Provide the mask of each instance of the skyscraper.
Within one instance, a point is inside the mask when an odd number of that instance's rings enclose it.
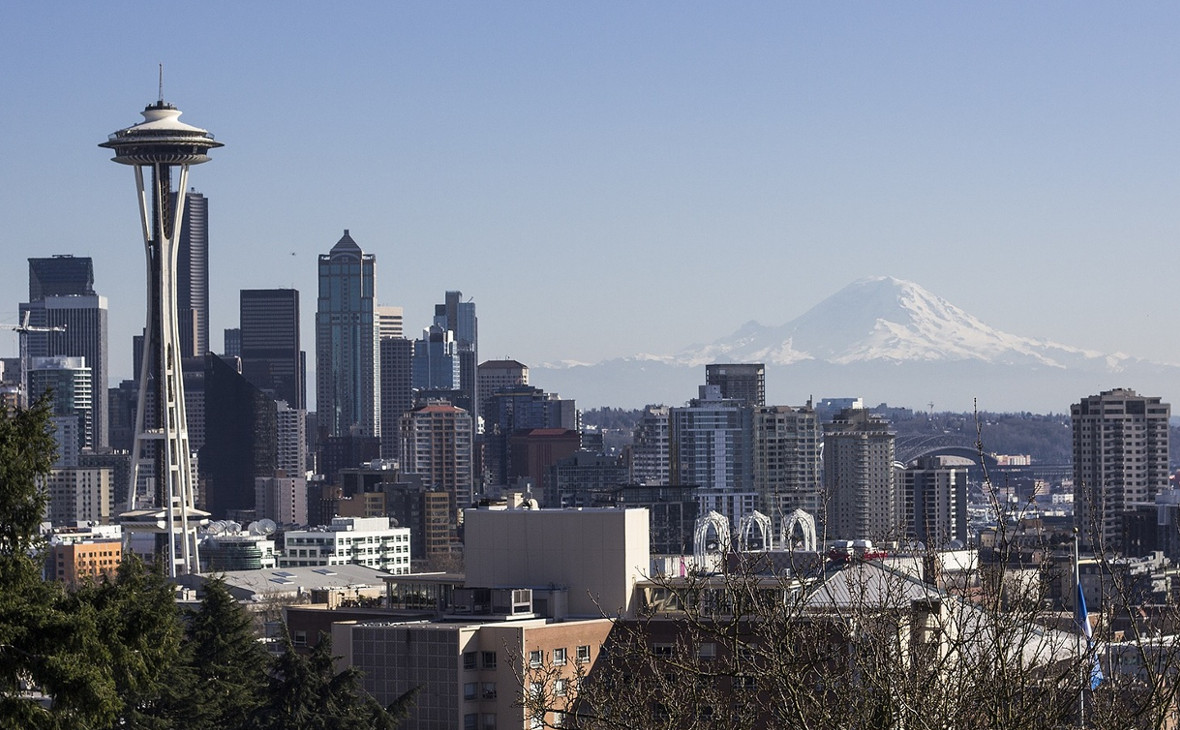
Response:
[[[901,480],[900,489],[903,507],[901,516],[908,536],[933,549],[945,548],[955,541],[964,546],[968,540],[967,489],[967,470],[972,462],[961,457],[939,455],[924,457],[906,466],[899,474]]]
[[[1085,398],[1072,406],[1075,519],[1083,549],[1105,552],[1122,552],[1126,546],[1122,526],[1123,517],[1138,505],[1152,503],[1158,491],[1168,486],[1169,430],[1170,406],[1158,397],[1139,396],[1134,390],[1119,388]]]
[[[458,389],[464,393],[463,399],[476,424],[482,415],[479,411],[479,400],[477,371],[478,361],[478,324],[474,301],[462,301],[462,293],[458,291],[446,291],[443,304],[435,305],[434,323],[452,332],[458,361],[459,377]]]
[[[880,542],[893,542],[900,539],[899,503],[894,470],[895,433],[888,422],[864,409],[846,409],[838,414],[832,422],[824,424],[824,485],[827,497],[826,512],[824,522],[828,539],[858,540],[865,539]]]
[[[472,498],[473,474],[472,454],[473,442],[472,417],[464,410],[446,403],[432,403],[417,407],[403,415],[401,421],[403,468],[407,473],[420,475],[423,484],[431,490],[446,492],[449,501],[448,518],[452,539],[456,539],[459,510],[470,506]]]
[[[414,403],[412,383],[412,358],[413,342],[400,336],[381,337],[380,343],[381,405],[381,421],[384,425],[381,436],[381,454],[383,458],[402,460],[399,424],[403,415],[412,408]]]
[[[208,214],[208,202],[204,195],[191,188],[185,197],[185,210],[177,250],[177,312],[180,335],[181,357],[202,357],[210,351],[209,330]]]
[[[345,229],[344,234],[327,255],[320,255],[318,265],[319,292],[316,315],[317,421],[321,437],[356,435],[372,437],[380,436],[378,331],[374,308],[376,264],[374,255],[364,253]]]
[[[109,446],[109,413],[107,397],[108,357],[108,314],[106,297],[97,295],[93,288],[93,267],[91,258],[64,255],[47,258],[29,258],[29,302],[20,304],[20,317],[22,322],[27,311],[32,328],[65,328],[59,332],[31,331],[27,334],[28,357],[82,357],[90,371],[92,399],[91,412],[91,432],[87,444],[97,450]]]
[[[284,401],[293,409],[306,409],[304,359],[300,343],[300,331],[299,292],[294,289],[264,289],[260,290],[240,290],[240,353],[243,376],[261,390],[270,394],[275,400]]]

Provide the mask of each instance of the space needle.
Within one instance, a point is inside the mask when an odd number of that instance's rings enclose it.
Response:
[[[178,121],[182,112],[163,100],[162,83],[158,101],[142,110],[143,122],[115,132],[98,146],[114,151],[113,161],[133,167],[147,264],[146,329],[139,374],[139,386],[127,511],[121,518],[128,533],[154,533],[157,560],[167,555],[169,576],[200,572],[196,528],[209,514],[194,508],[195,491],[184,399],[177,306],[177,253],[185,206],[189,166],[209,161],[208,150],[222,146],[208,131]],[[149,466],[150,473],[144,475],[145,494],[139,495],[140,471]]]

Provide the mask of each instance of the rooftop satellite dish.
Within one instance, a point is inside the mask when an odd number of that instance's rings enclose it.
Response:
[[[272,520],[267,518],[253,522],[250,528],[251,534],[260,535],[270,535],[274,533],[277,527],[276,523]]]
[[[230,534],[240,533],[242,529],[242,525],[235,521],[225,521],[225,531]]]

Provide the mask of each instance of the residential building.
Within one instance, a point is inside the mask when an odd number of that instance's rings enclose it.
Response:
[[[1127,547],[1122,527],[1123,516],[1139,505],[1154,505],[1156,494],[1169,486],[1169,428],[1170,406],[1158,397],[1140,396],[1134,390],[1119,388],[1084,398],[1072,406],[1075,522],[1083,550],[1120,553]]]
[[[833,421],[824,424],[824,484],[827,504],[821,514],[827,540],[870,540],[880,544],[897,543],[900,539],[900,508],[893,465],[894,461],[895,435],[887,421],[864,409],[847,409],[838,413]]]
[[[901,517],[907,538],[919,541],[929,549],[944,549],[956,541],[960,547],[968,545],[967,481],[968,470],[974,462],[962,457],[939,455],[923,458],[901,469],[899,474],[902,503]]]
[[[307,482],[302,474],[289,475],[280,469],[271,477],[256,477],[254,481],[254,510],[257,520],[269,519],[279,525],[308,525]]]
[[[114,497],[113,470],[101,467],[70,467],[51,470],[44,482],[48,498],[46,509],[46,519],[54,526],[73,525],[80,523],[108,524],[114,512]]]
[[[378,385],[379,381],[378,332],[375,315],[376,257],[363,252],[345,229],[344,234],[327,255],[320,255],[318,263],[319,290],[316,319],[316,339],[317,423],[320,437],[356,435],[366,437],[379,437],[381,432]]]
[[[817,515],[823,504],[822,466],[821,461],[822,431],[816,414],[809,404],[800,407],[780,406],[765,406],[757,408],[753,413],[754,463],[754,488],[758,495],[757,510],[771,517],[777,523],[799,508],[813,515]]]
[[[564,508],[593,506],[594,494],[628,483],[627,469],[616,457],[581,449],[566,457],[558,459],[553,466],[551,479],[552,493],[545,496],[550,505]]]
[[[719,385],[700,386],[698,398],[691,400],[688,406],[669,408],[669,449],[670,483],[699,486],[698,499],[710,494],[709,505],[702,504],[702,514],[712,509],[719,511],[735,529],[741,518],[753,510],[756,499],[753,471],[753,408],[742,401],[722,398]]]
[[[719,386],[722,398],[741,401],[750,406],[759,407],[766,405],[765,384],[765,365],[761,363],[715,363],[706,365],[706,384]]]
[[[81,449],[95,449],[93,373],[82,357],[59,357],[31,357],[27,375],[30,399],[36,399],[49,391],[52,399],[52,416],[58,425],[67,418],[75,423],[70,430],[74,438],[63,438],[65,429],[59,429],[57,435],[61,454],[71,452],[73,456],[69,463],[61,465],[76,465],[76,454]]]
[[[122,559],[122,539],[118,537],[87,537],[79,540],[70,539],[51,542],[47,550],[47,578],[61,582],[72,589],[88,581],[96,581],[105,577],[114,578]]]
[[[416,407],[402,416],[401,423],[403,462],[401,466],[405,473],[418,475],[428,490],[445,492],[450,500],[449,523],[453,540],[457,539],[459,511],[471,504],[473,485],[472,452],[473,446],[473,426],[471,416],[464,410],[444,402],[436,402]]]
[[[633,440],[629,453],[630,481],[636,484],[655,486],[668,484],[670,480],[670,409],[665,406],[648,405],[636,425],[633,434]]]
[[[307,419],[306,411],[290,407],[285,401],[277,401],[276,406],[276,468],[292,476],[304,476],[309,470],[306,427]]]

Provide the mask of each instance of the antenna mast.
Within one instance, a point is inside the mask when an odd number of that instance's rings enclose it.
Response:
[[[158,91],[159,89],[158,100],[162,104],[164,99],[163,90],[163,66],[162,61],[159,65],[159,84]]]

